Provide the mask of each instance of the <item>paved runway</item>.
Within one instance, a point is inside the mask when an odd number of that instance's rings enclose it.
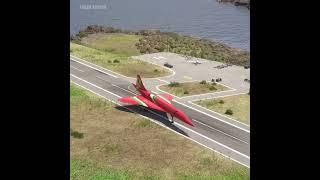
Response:
[[[173,105],[183,111],[193,120],[195,127],[188,126],[178,119],[174,119],[175,123],[171,124],[167,119],[167,114],[161,112],[149,110],[147,111],[140,107],[136,106],[125,106],[130,110],[142,115],[150,118],[162,125],[199,143],[209,148],[211,148],[232,159],[250,168],[250,133],[236,127],[195,110],[184,105],[177,100],[173,101]],[[105,71],[77,59],[71,58],[70,61],[70,78],[72,82],[97,94],[109,100],[116,101],[119,97],[128,96],[133,96],[135,93],[127,88],[131,83],[118,75],[109,71]],[[120,105],[117,109],[124,110]],[[125,105],[119,102],[117,102],[121,105]]]

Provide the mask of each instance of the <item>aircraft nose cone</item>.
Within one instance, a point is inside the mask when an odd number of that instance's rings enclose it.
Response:
[[[193,126],[194,128],[194,126],[191,120],[190,121],[189,117],[187,121],[184,121],[191,126]]]
[[[190,118],[183,113],[183,112],[180,111],[176,113],[176,117],[181,120],[187,124],[191,126],[194,126]]]

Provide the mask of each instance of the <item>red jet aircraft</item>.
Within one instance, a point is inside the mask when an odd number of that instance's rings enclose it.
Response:
[[[139,75],[137,75],[137,79],[136,84],[132,83],[134,87],[138,90],[141,95],[139,95],[131,97],[124,97],[117,99],[121,102],[122,102],[134,105],[140,105],[149,108],[158,110],[170,114],[172,118],[172,120],[169,119],[170,122],[173,123],[173,117],[175,117],[192,126],[194,126],[190,118],[185,115],[185,113],[178,109],[174,107],[171,103],[171,102],[173,98],[171,95],[167,94],[154,94],[149,91],[145,88]]]

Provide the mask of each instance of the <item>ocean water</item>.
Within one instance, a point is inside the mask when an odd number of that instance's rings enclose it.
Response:
[[[250,11],[245,7],[240,7],[229,4],[218,3],[216,0],[70,0],[71,13],[70,18],[70,34],[76,33],[81,29],[94,24],[105,25],[123,29],[138,30],[149,28],[180,33],[197,37],[210,39],[215,41],[222,42],[232,47],[244,49],[249,51],[250,47]]]

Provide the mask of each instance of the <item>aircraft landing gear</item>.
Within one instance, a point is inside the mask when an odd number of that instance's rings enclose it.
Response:
[[[173,123],[174,123],[172,114],[170,114],[171,116],[171,121],[169,117],[169,120],[172,124]]]

